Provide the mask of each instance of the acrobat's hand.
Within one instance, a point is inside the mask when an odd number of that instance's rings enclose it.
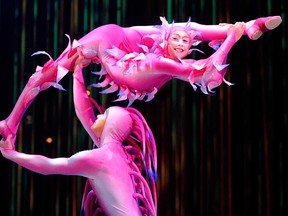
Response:
[[[230,26],[228,29],[227,35],[231,34],[233,31],[235,35],[235,42],[239,40],[242,36],[244,33],[245,27],[245,23],[243,22],[236,22],[235,24]]]
[[[7,136],[6,140],[4,140],[4,137],[0,142],[0,150],[8,149],[13,150],[15,149],[15,147],[11,140],[12,136],[11,134]]]

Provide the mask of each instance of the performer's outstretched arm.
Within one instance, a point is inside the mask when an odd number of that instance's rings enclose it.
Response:
[[[93,150],[82,151],[75,154],[68,158],[61,157],[57,158],[49,158],[41,155],[31,154],[27,154],[19,152],[15,150],[11,141],[11,135],[9,135],[5,141],[0,141],[0,149],[3,156],[8,159],[16,163],[21,166],[26,168],[32,171],[45,175],[55,174],[68,175],[80,175],[86,177],[91,177],[93,173],[91,168],[91,164],[95,164],[97,160],[93,154]],[[93,162],[90,161],[93,160]]]
[[[95,121],[96,119],[94,112],[93,105],[92,107],[91,101],[86,91],[86,87],[83,76],[82,71],[82,65],[78,63],[74,69],[73,78],[73,94],[75,110],[77,116],[80,121],[87,132],[94,142],[95,144],[97,139],[96,134],[92,131],[91,127]]]

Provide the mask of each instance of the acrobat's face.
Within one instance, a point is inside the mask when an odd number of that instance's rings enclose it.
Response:
[[[190,46],[190,38],[187,32],[183,30],[177,30],[173,32],[172,32],[168,39],[168,51],[172,59],[178,61],[179,58],[184,58],[191,53]]]
[[[102,114],[97,115],[97,118],[94,123],[91,127],[91,128],[95,133],[97,137],[101,137],[102,131],[103,133],[104,126],[106,122],[107,116],[107,111]]]

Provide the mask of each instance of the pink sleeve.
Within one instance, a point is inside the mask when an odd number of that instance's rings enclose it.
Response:
[[[91,161],[90,159],[93,153],[89,150],[80,152],[73,155],[69,158],[60,157],[58,158],[50,158],[40,155],[28,154],[22,153],[14,150],[6,149],[1,150],[3,156],[8,159],[16,163],[21,166],[26,168],[34,172],[45,175],[55,174],[70,175],[76,175],[83,176],[89,178],[91,171],[91,167],[90,165]],[[95,163],[95,160],[92,161]]]
[[[95,133],[90,129],[92,125],[96,119],[94,112],[94,110],[88,95],[87,94],[83,76],[82,72],[82,68],[79,68],[77,66],[73,74],[73,94],[75,110],[77,116],[80,121],[85,129],[92,139],[95,144],[97,139],[97,138]]]

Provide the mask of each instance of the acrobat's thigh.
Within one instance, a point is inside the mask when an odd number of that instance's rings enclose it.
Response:
[[[97,28],[92,31],[79,40],[80,44],[89,49],[94,49],[98,51],[99,53],[103,52],[107,49],[110,49],[114,47],[117,47],[129,53],[130,52],[136,52],[140,49],[138,45],[137,44],[141,43],[142,38],[141,37],[138,33],[138,32],[132,29],[126,28],[113,24],[109,24]]]

